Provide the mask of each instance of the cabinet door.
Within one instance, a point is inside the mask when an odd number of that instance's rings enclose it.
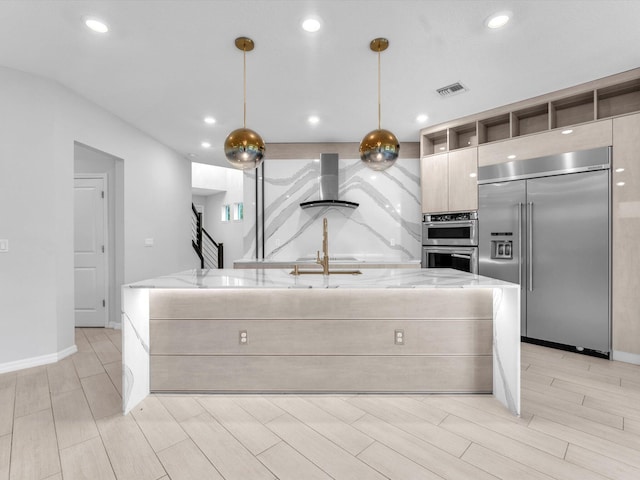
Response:
[[[465,148],[467,149],[457,151],[449,152],[448,161],[448,170],[449,191],[448,195],[449,211],[476,211],[478,207],[477,164],[478,148]]]
[[[640,163],[639,159],[640,145],[640,114],[634,114],[613,119],[613,130],[614,140],[613,144],[612,187],[612,303],[613,351],[626,352],[640,356],[640,294],[640,276],[638,272],[640,268],[640,253],[638,247],[638,239],[640,235]]]
[[[422,201],[422,209],[423,213],[439,213],[448,211],[448,154],[445,153],[421,158],[421,179]]]

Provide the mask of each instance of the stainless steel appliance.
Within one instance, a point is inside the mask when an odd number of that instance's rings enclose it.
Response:
[[[478,273],[478,221],[476,212],[467,212],[463,213],[435,215],[425,215],[422,230],[423,235],[422,262],[422,268],[451,268],[473,273]]]
[[[423,246],[422,253],[422,264],[423,268],[451,268],[476,274],[478,273],[478,247],[432,246]]]
[[[434,215],[424,215],[424,219],[422,229],[423,245],[445,245],[478,246],[477,212],[465,212],[465,213]]]
[[[609,172],[611,149],[606,147],[529,160],[482,167],[478,170],[479,191],[479,274],[521,284],[521,331],[524,340],[608,357],[610,352],[610,181]]]

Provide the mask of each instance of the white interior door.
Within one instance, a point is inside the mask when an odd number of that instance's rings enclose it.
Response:
[[[105,178],[75,178],[74,191],[74,259],[75,293],[75,325],[79,327],[105,327],[108,323],[107,295],[108,291],[106,252],[106,209],[107,203],[104,197],[106,191]]]

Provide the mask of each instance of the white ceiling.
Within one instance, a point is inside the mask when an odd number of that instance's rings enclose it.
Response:
[[[38,74],[55,80],[110,111],[185,156],[194,153],[198,162],[225,165],[222,147],[226,134],[242,125],[242,53],[233,45],[236,36],[250,36],[256,43],[255,50],[247,54],[247,125],[261,134],[267,144],[286,142],[359,142],[367,132],[377,127],[377,55],[369,49],[369,42],[380,35],[389,39],[391,47],[382,54],[382,127],[392,130],[401,141],[417,141],[420,128],[640,66],[640,0],[536,0],[508,1],[456,0],[133,0],[88,1],[54,0],[0,0],[0,65]],[[485,18],[500,10],[511,10],[514,18],[505,28],[493,31],[484,28]],[[112,30],[104,36],[90,31],[81,22],[88,15],[104,18]],[[443,99],[434,90],[458,80],[469,88],[469,92]],[[321,18],[323,28],[313,35],[300,29],[302,19],[311,14]],[[305,119],[312,113],[322,118],[319,124],[311,127]],[[419,113],[426,113],[430,119],[421,125],[415,121]],[[201,120],[211,114],[218,122],[210,127]],[[213,144],[208,151],[199,145],[206,139]]]

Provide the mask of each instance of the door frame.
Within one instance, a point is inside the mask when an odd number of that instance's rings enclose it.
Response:
[[[105,251],[103,256],[104,286],[104,296],[105,322],[104,329],[110,326],[110,296],[109,259],[110,252],[109,237],[109,218],[108,203],[109,199],[108,194],[108,175],[105,173],[74,173],[74,190],[75,188],[75,179],[101,179],[102,183],[104,195],[102,204],[103,206],[103,238]],[[76,291],[74,282],[74,300]],[[74,229],[75,227],[75,215],[74,217]],[[75,268],[75,260],[74,262],[74,270]],[[74,322],[75,325],[75,317]]]

